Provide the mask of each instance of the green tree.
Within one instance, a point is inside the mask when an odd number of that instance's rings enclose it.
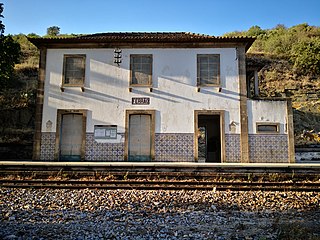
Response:
[[[27,36],[27,37],[32,38],[40,38],[40,36],[35,33],[29,33]]]
[[[20,60],[20,64],[21,64],[26,67],[36,67],[38,66],[39,54],[38,56],[39,52],[38,49],[30,42],[24,34],[17,34],[19,35],[15,35],[12,37],[16,42],[20,44],[21,51]],[[38,35],[34,34],[28,34],[28,37],[39,37]]]
[[[287,58],[289,57],[292,46],[293,43],[297,42],[298,38],[298,35],[290,31],[282,25],[277,25],[276,27],[268,31],[264,39],[265,43],[264,44],[264,49],[267,53],[278,56],[278,57],[283,58],[281,57]]]
[[[2,22],[1,18],[3,18],[3,17],[2,13],[4,9],[3,4],[4,3],[0,3],[0,37],[2,37],[4,33],[5,27],[3,23]]]
[[[47,29],[47,35],[51,37],[55,37],[59,35],[60,33],[60,28],[57,26],[52,26],[48,28]]]
[[[312,37],[314,38],[304,40],[299,42],[292,47],[290,60],[294,63],[294,68],[295,70],[304,74],[320,74],[320,37]]]
[[[261,29],[259,26],[255,25],[256,26],[252,26],[247,32],[246,35],[249,36],[253,36],[258,37],[258,36],[266,33],[266,31]]]
[[[2,21],[0,21],[0,91],[8,88],[11,87],[12,79],[13,79],[14,67],[15,64],[18,63],[20,55],[20,45],[14,41],[12,37],[10,36],[5,36],[4,33],[5,26],[2,23]],[[2,11],[3,13],[4,6],[3,8],[3,3],[0,3],[0,19],[3,18]]]

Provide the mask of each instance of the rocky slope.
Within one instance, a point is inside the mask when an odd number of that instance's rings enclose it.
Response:
[[[264,57],[260,57],[260,61],[264,61],[265,65],[261,70],[259,74],[260,84],[260,92],[261,96],[276,97],[287,97],[291,98],[292,102],[294,117],[295,145],[314,144],[320,144],[320,139],[316,138],[311,139],[307,137],[302,136],[304,131],[312,132],[315,136],[320,130],[320,76],[315,76],[301,75],[293,71],[293,66],[287,60],[269,59],[265,59]]]

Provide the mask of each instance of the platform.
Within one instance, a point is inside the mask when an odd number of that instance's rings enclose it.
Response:
[[[16,170],[19,171],[68,171],[70,172],[75,171],[118,172],[188,172],[227,173],[250,173],[254,172],[261,173],[273,173],[271,172],[280,173],[307,173],[320,174],[320,163],[206,163],[184,162],[60,162],[26,161],[0,161],[0,170],[5,171],[7,170],[12,171]]]
[[[234,168],[320,168],[320,163],[207,163],[185,162],[86,162],[58,162],[36,161],[0,161],[0,166],[30,166],[65,167],[103,167],[133,167],[131,168],[140,167],[150,167],[155,168],[159,167],[162,168],[166,167],[171,168]]]

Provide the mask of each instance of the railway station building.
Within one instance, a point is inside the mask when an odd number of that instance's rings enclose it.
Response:
[[[246,53],[255,39],[250,37],[218,37],[184,32],[148,33],[105,33],[66,38],[28,38],[40,51],[39,80],[37,94],[36,129],[33,156],[34,160],[49,161],[95,161],[188,162],[245,163],[294,163],[293,117],[290,99],[284,98],[259,98],[258,74],[259,68],[246,64]]]

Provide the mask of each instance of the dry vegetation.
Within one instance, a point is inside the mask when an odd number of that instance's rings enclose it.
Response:
[[[262,96],[273,97],[291,97],[294,115],[295,143],[297,145],[312,144],[320,144],[320,142],[317,136],[320,131],[320,77],[318,76],[302,75],[294,72],[292,64],[286,60],[270,59],[268,64],[261,70],[259,75],[260,81],[260,93]],[[312,139],[309,139],[302,136],[304,131],[311,131],[316,136]]]

